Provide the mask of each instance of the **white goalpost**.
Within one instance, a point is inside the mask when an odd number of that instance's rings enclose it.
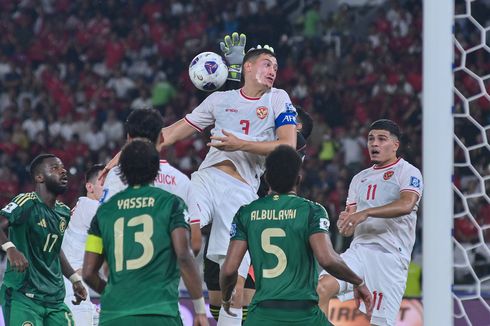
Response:
[[[453,51],[452,30],[454,15],[454,5],[452,1],[440,1],[424,0],[423,5],[423,166],[424,183],[423,206],[423,291],[424,325],[453,325],[453,309],[451,289],[452,281],[452,239],[451,235],[453,220],[453,197],[451,180],[453,159],[453,125],[452,108],[453,76],[452,71]]]

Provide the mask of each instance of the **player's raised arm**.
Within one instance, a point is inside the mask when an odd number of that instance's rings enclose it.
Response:
[[[182,227],[178,227],[173,230],[171,234],[173,247],[175,251],[178,263],[181,271],[181,275],[185,285],[190,294],[191,298],[193,302],[196,315],[194,322],[194,325],[208,325],[206,314],[205,305],[201,284],[202,284],[197,268],[195,260],[190,248],[188,230]]]
[[[185,119],[182,119],[169,126],[162,129],[160,142],[157,149],[159,149],[173,145],[176,141],[182,140],[190,136],[196,132],[196,129],[188,123]]]

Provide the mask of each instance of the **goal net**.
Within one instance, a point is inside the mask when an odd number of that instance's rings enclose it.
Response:
[[[454,204],[454,230],[453,235],[454,265],[454,284],[453,288],[454,318],[455,325],[490,325],[490,155],[490,9],[490,3],[486,1],[466,1],[456,1],[454,9],[455,16],[453,33],[454,51],[454,106],[453,110],[454,126],[454,173],[453,182]]]

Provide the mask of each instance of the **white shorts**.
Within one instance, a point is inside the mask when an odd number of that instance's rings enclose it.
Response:
[[[91,301],[89,293],[89,289],[87,285],[83,283],[87,292],[87,299],[83,301],[78,305],[74,305],[71,301],[76,299],[73,290],[72,283],[64,276],[64,281],[65,285],[66,293],[64,302],[69,308],[72,313],[75,325],[88,325],[86,326],[96,325],[94,320],[96,319],[97,310],[95,306]]]
[[[214,167],[210,167],[194,172],[191,176],[192,198],[189,199],[189,212],[191,216],[200,218],[201,228],[212,222],[207,253],[207,258],[217,263],[222,264],[227,252],[230,239],[230,232],[231,224],[235,215],[240,207],[249,203],[258,198],[254,189],[249,185],[240,181],[224,172]],[[239,271],[239,275],[246,277],[250,263],[250,258],[247,251]]]
[[[358,275],[365,280],[367,286],[373,296],[373,312],[370,324],[384,326],[390,326],[395,325],[403,296],[405,290],[408,270],[405,264],[395,255],[387,251],[377,244],[355,244],[354,246],[346,250],[341,256],[348,266]],[[353,285],[341,280],[337,280],[340,287],[338,298],[342,301],[353,299]],[[362,303],[360,309],[364,313],[367,311]],[[329,274],[325,271],[322,271],[320,275]]]

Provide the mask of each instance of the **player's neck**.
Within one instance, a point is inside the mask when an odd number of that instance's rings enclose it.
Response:
[[[259,99],[268,89],[263,87],[264,86],[256,87],[253,85],[249,85],[245,84],[241,89],[242,94],[249,98]]]
[[[47,206],[52,208],[55,206],[57,195],[54,194],[41,187],[39,186],[40,185],[36,186],[36,192],[38,196]]]
[[[377,169],[386,167],[393,164],[399,160],[399,158],[395,156],[395,157],[389,159],[385,161],[373,164],[375,165],[373,166]]]

